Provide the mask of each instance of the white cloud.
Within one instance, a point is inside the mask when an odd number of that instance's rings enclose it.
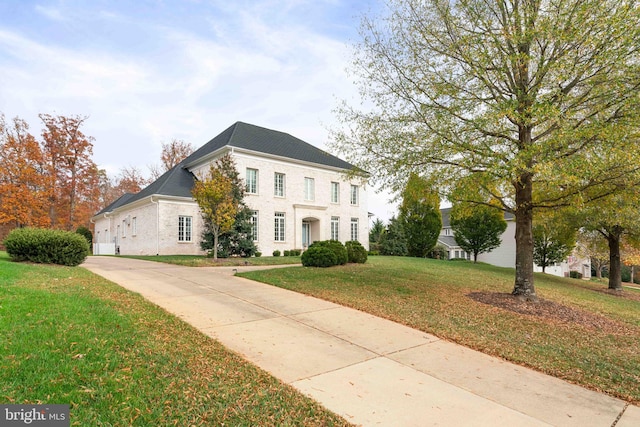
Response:
[[[122,10],[74,11],[75,26],[83,26],[82,15],[92,17],[84,24],[109,31],[96,39],[64,41],[58,36],[55,41],[0,24],[0,80],[4,81],[0,94],[0,110],[10,117],[19,116],[27,120],[36,134],[39,127],[38,113],[90,115],[84,132],[95,137],[94,158],[98,164],[112,172],[123,166],[134,165],[143,168],[159,161],[160,143],[174,138],[181,138],[199,146],[238,120],[287,132],[326,149],[328,134],[325,126],[335,122],[332,111],[338,98],[352,98],[356,92],[344,70],[349,60],[349,49],[343,41],[300,25],[300,16],[287,13],[318,3],[291,0],[276,7],[270,2],[227,2],[217,11],[206,10],[198,23],[210,24],[208,29],[178,22],[173,25],[151,19],[137,20]],[[36,6],[36,11],[55,24],[72,11]],[[371,205],[370,210],[385,219],[389,216],[384,205],[378,211]],[[93,35],[92,28],[80,28],[74,35]],[[117,40],[123,40],[132,47],[118,45]]]

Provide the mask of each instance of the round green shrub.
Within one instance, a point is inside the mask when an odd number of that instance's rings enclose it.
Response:
[[[291,256],[290,250],[284,250],[283,255],[283,256],[287,257]]]
[[[312,267],[330,267],[338,264],[338,260],[334,251],[327,247],[318,245],[318,246],[311,245],[303,254],[302,252],[301,261],[303,266]]]
[[[336,265],[345,265],[348,261],[348,256],[347,251],[345,247],[341,242],[334,240],[328,240],[324,241],[317,241],[313,243],[309,247],[309,249],[315,246],[325,247],[331,250],[335,253],[337,260]]]
[[[261,257],[262,253],[259,251],[257,251],[254,253],[255,257]]]
[[[348,241],[345,245],[347,251],[348,257],[348,262],[353,263],[366,263],[368,257],[367,252],[360,242],[356,241]]]
[[[89,244],[84,236],[77,233],[57,230],[30,228],[18,228],[10,232],[3,242],[10,257],[15,261],[27,261],[37,263],[55,264],[71,266],[77,266],[85,260],[90,250]]]
[[[280,250],[274,250],[272,253],[273,256],[275,257],[279,257],[281,254]]]

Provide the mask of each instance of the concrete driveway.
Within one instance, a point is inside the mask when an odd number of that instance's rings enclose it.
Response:
[[[640,427],[640,407],[627,405],[625,402],[483,354],[384,319],[315,298],[234,276],[232,268],[193,268],[115,257],[89,257],[82,266],[142,296],[187,322],[242,356],[355,424],[366,426],[569,426]],[[262,267],[237,267],[241,271]]]

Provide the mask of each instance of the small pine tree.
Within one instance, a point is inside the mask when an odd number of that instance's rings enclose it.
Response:
[[[381,238],[381,254],[385,255],[407,256],[407,241],[402,224],[396,217],[392,217],[390,220],[386,231]]]
[[[403,199],[400,208],[399,218],[402,224],[407,241],[407,250],[409,256],[420,257],[425,257],[435,246],[442,227],[441,214],[439,208],[440,202],[438,194],[432,190],[428,182],[416,174],[412,174],[409,179],[405,188],[402,194]]]

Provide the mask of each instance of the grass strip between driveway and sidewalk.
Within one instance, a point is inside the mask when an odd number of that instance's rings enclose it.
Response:
[[[324,269],[301,267],[246,272],[239,275],[348,306],[395,321],[478,350],[634,403],[640,404],[640,292],[630,289],[621,296],[607,293],[605,284],[541,274],[535,275],[537,293],[542,300],[539,304],[517,303],[508,294],[513,288],[514,270],[481,264],[401,257],[369,257],[368,262]]]
[[[212,257],[189,255],[163,255],[149,256],[121,255],[124,257],[143,260],[160,262],[193,267],[237,266],[251,265],[262,266],[276,265],[301,264],[301,256],[259,257],[243,258],[239,257],[225,258],[219,258],[215,261]]]
[[[228,350],[215,341],[141,297],[79,267],[64,267],[10,262],[6,253],[0,254],[0,402],[16,404],[42,404],[67,403],[71,405],[71,426],[164,426],[229,425],[240,426],[323,425],[349,425],[346,421]]]

